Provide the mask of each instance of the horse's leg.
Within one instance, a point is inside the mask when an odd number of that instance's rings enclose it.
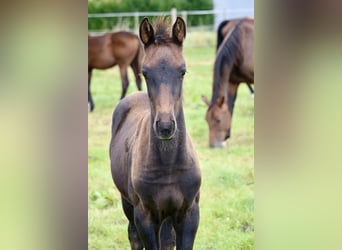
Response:
[[[199,207],[197,202],[193,204],[193,205],[190,209],[184,216],[183,218],[176,219],[175,223],[174,223],[176,234],[176,249],[188,250],[192,250],[195,238],[195,237],[199,223]]]
[[[122,206],[125,214],[129,221],[128,230],[128,237],[130,242],[131,248],[131,250],[142,250],[143,248],[143,246],[140,240],[136,227],[134,223],[134,210],[133,206],[129,203],[123,198],[121,198],[122,202]]]
[[[232,119],[235,103],[237,95],[237,91],[238,89],[239,83],[235,83],[229,82],[228,93],[228,105],[229,111],[231,115],[231,122],[232,124]],[[226,135],[226,139],[230,138],[231,134],[231,123]]]
[[[163,223],[160,230],[160,242],[161,250],[173,250],[175,246],[176,238],[175,231],[174,231],[171,218],[169,216]]]
[[[228,95],[228,104],[229,110],[231,114],[232,117],[233,115],[233,113],[236,99],[237,95],[237,91],[238,89],[239,83],[235,83],[229,82]]]
[[[139,70],[136,64],[134,63],[132,63],[131,66],[135,76],[136,84],[137,87],[139,91],[142,90],[141,82],[142,83],[141,77],[139,73]]]
[[[92,112],[94,108],[94,104],[92,98],[90,88],[91,79],[92,73],[92,69],[88,69],[88,105],[90,105],[90,111]]]
[[[124,98],[126,94],[129,83],[128,77],[127,74],[127,65],[119,65],[121,78],[122,84],[122,94],[120,99]]]
[[[134,218],[135,224],[139,234],[140,238],[146,250],[157,250],[159,249],[158,245],[159,241],[156,239],[158,239],[157,230],[157,226],[154,222],[151,217],[151,213],[148,211],[138,206],[134,207]]]

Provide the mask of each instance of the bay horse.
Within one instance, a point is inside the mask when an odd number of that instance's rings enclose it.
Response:
[[[122,90],[121,99],[125,96],[129,85],[129,80],[127,74],[127,69],[130,65],[135,75],[136,84],[139,91],[141,88],[141,79],[140,75],[143,56],[143,49],[138,36],[130,32],[122,31],[118,32],[112,32],[97,36],[90,36],[88,33],[88,103],[90,107],[90,111],[93,111],[94,105],[90,89],[91,78],[93,69],[102,69],[100,70],[108,69],[118,64],[119,67],[122,85]]]
[[[230,137],[231,123],[235,101],[236,99],[238,86],[242,82],[254,83],[254,19],[250,18],[243,18],[234,26],[226,36],[218,49],[214,65],[213,84],[213,91],[211,101],[209,101],[206,97],[202,96],[203,101],[209,106],[205,117],[209,127],[209,143],[210,147],[222,147],[225,145],[225,141]]]
[[[157,19],[152,26],[147,17],[143,19],[140,25],[140,37],[144,45],[145,57],[142,70],[147,86],[147,93],[138,92],[130,95],[121,100],[113,112],[112,129],[112,136],[110,146],[110,154],[112,178],[121,195],[122,207],[129,222],[128,227],[128,236],[132,250],[145,249],[149,250],[166,249],[173,249],[175,245],[179,249],[192,249],[199,222],[199,203],[201,176],[198,159],[190,138],[186,130],[182,100],[183,78],[186,72],[186,67],[182,52],[182,45],[186,35],[186,28],[184,20],[178,16],[170,32],[169,22],[164,18]]]
[[[239,19],[225,20],[221,22],[218,28],[217,33],[217,39],[216,52],[217,52],[225,37],[234,27],[236,25],[241,21],[241,18]],[[254,90],[252,86],[250,85],[253,83],[246,83],[249,89],[252,96],[253,98],[254,96]]]

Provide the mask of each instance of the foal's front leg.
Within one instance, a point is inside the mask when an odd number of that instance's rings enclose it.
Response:
[[[177,250],[192,250],[197,230],[199,223],[199,206],[197,202],[193,204],[193,205],[186,213],[182,218],[180,218],[176,219],[176,223],[174,224],[176,233],[176,246]]]
[[[150,212],[145,209],[144,209],[139,206],[138,206],[134,208],[134,216],[135,224],[139,234],[140,238],[141,239],[146,250],[158,250],[158,240],[156,231],[157,233],[158,231],[157,226],[153,220],[153,219]]]

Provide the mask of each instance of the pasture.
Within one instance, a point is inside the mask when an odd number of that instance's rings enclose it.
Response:
[[[210,98],[212,90],[212,75],[215,53],[216,34],[212,32],[201,32],[188,33],[184,45],[184,55],[187,66],[183,89],[184,107],[187,131],[191,134],[199,159],[202,173],[202,180],[200,204],[200,223],[195,241],[194,249],[215,249],[219,250],[232,249],[253,249],[254,243],[254,102],[246,85],[242,84],[239,88],[233,116],[231,135],[226,147],[222,149],[212,149],[208,147],[208,128],[204,117],[207,107],[200,98],[203,94]],[[94,112],[88,114],[88,249],[115,249],[119,250],[130,249],[127,234],[127,228],[128,222],[123,213],[119,193],[114,186],[111,175],[109,159],[109,144],[111,136],[111,121],[113,109],[119,100],[121,93],[121,82],[118,67],[103,71],[94,70],[91,85],[95,108]],[[129,70],[130,83],[127,94],[137,91],[134,79],[133,72]],[[143,91],[147,90],[143,81]]]

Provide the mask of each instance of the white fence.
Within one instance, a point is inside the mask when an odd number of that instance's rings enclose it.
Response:
[[[150,16],[171,16],[173,22],[177,16],[182,16],[186,23],[187,21],[187,17],[191,15],[221,15],[226,19],[248,16],[254,16],[254,8],[244,8],[242,9],[235,9],[227,10],[229,9],[215,10],[200,10],[182,11],[178,11],[175,9],[171,9],[171,11],[153,12],[132,12],[110,13],[106,13],[88,14],[88,19],[93,18],[111,18],[116,17],[114,18],[134,17],[134,30],[138,31],[139,24],[141,17]],[[191,29],[214,29],[214,23],[213,25],[197,27],[188,27]]]

